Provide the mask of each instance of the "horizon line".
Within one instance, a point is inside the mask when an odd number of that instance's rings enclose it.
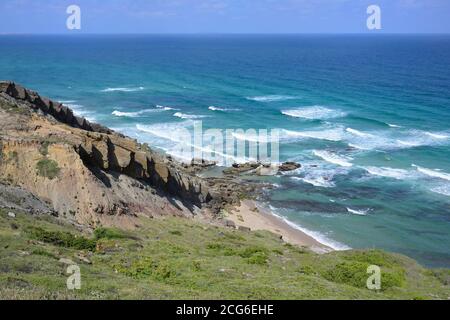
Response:
[[[272,32],[241,32],[181,32],[180,33],[174,32],[167,33],[149,32],[119,32],[115,33],[93,32],[66,31],[66,32],[43,33],[13,32],[0,32],[0,36],[17,35],[41,36],[46,35],[63,35],[72,36],[95,35],[164,35],[162,36],[169,35],[370,35],[374,36],[379,35],[450,35],[450,32],[374,32]]]

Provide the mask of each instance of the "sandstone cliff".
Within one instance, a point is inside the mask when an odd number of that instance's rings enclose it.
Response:
[[[69,108],[11,82],[0,82],[0,179],[5,183],[21,187],[49,203],[56,212],[80,223],[91,225],[132,223],[131,217],[142,214],[148,216],[165,214],[178,215],[189,215],[199,212],[214,214],[227,204],[239,202],[240,192],[231,181],[209,180],[200,178],[172,159],[153,151],[149,147],[100,125],[92,123],[75,115]]]

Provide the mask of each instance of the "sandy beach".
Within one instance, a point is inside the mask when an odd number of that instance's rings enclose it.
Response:
[[[229,212],[227,219],[231,220],[239,227],[244,227],[249,228],[254,231],[261,230],[266,230],[278,235],[282,236],[283,240],[291,244],[307,247],[318,253],[325,253],[333,251],[333,249],[323,244],[301,231],[291,226],[283,220],[272,214],[267,210],[260,207],[255,201],[246,200],[241,203],[241,206]]]

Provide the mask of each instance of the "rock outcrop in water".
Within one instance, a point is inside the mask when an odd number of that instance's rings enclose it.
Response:
[[[202,209],[208,213],[216,213],[228,204],[238,204],[243,189],[236,183],[219,179],[203,179],[195,175],[195,170],[189,170],[170,158],[153,151],[147,146],[105,127],[75,116],[72,110],[59,103],[43,97],[36,93],[12,82],[0,82],[0,179],[5,183],[19,186],[49,203],[55,211],[81,223],[95,225],[107,223],[124,223],[127,218],[142,214],[150,216],[164,214],[191,214]]]

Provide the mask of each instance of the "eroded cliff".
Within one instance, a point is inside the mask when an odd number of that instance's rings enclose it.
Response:
[[[239,201],[240,193],[239,188],[234,188],[232,182],[200,178],[172,159],[153,151],[149,147],[100,125],[91,123],[85,119],[75,116],[71,109],[12,82],[0,82],[0,178],[5,183],[19,186],[48,202],[55,211],[82,224],[94,225],[116,223],[124,224],[133,223],[131,217],[142,214],[148,216],[165,214],[176,215],[190,215],[200,212],[216,214],[222,207]]]

